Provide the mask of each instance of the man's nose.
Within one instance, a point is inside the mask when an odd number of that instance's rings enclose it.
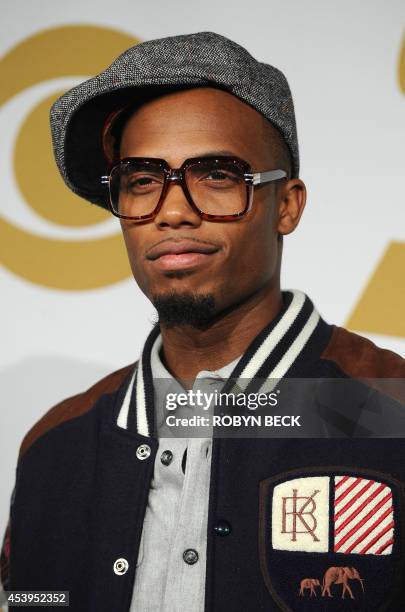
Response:
[[[169,181],[165,197],[159,211],[154,220],[156,225],[163,229],[165,227],[179,227],[185,225],[194,226],[196,227],[200,225],[202,220],[200,216],[192,207],[185,194],[181,184],[176,181]]]

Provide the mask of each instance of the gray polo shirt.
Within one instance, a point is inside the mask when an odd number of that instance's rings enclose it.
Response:
[[[205,595],[206,551],[206,542],[211,459],[211,430],[204,432],[207,437],[182,438],[166,424],[165,418],[168,414],[165,408],[166,394],[184,392],[184,388],[172,377],[163,364],[159,353],[163,343],[160,334],[154,344],[151,354],[151,364],[154,381],[157,425],[159,444],[144,522],[137,564],[135,581],[130,610],[136,612],[203,612]],[[239,358],[216,371],[202,371],[197,374],[192,390],[212,391],[219,390],[230,375]],[[193,408],[189,406],[179,406],[169,413],[182,417],[192,414]]]

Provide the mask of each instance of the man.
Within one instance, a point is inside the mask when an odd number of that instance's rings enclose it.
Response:
[[[234,42],[209,32],[148,41],[128,50],[103,73],[66,93],[52,107],[51,120],[56,161],[68,187],[89,201],[108,208],[119,217],[134,279],[156,308],[160,320],[149,333],[139,361],[105,377],[87,391],[59,403],[31,428],[22,442],[2,557],[2,580],[8,590],[69,590],[72,610],[190,611],[305,610],[403,610],[405,444],[400,438],[380,439],[380,403],[401,421],[400,388],[377,380],[405,377],[404,359],[344,329],[326,323],[304,292],[280,290],[280,272],[283,238],[297,227],[305,205],[305,184],[298,178],[299,160],[293,105],[288,85],[280,70],[258,62]],[[175,393],[212,388],[246,397],[248,389],[260,390],[263,381],[269,382],[277,409],[266,407],[272,426],[299,406],[327,435],[263,435],[264,427],[248,436],[234,419],[229,437],[212,425],[198,437],[172,430],[165,408],[169,390]],[[171,416],[197,415],[188,394],[189,406],[178,400]],[[230,418],[241,413],[220,403],[209,416]],[[314,385],[311,381],[334,379],[333,391]],[[310,381],[310,393],[300,394],[299,381]],[[282,423],[301,426],[297,415]],[[279,390],[290,398],[287,404],[276,398]]]

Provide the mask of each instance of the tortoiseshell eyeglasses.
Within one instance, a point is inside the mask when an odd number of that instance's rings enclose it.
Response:
[[[142,221],[155,218],[162,205],[170,183],[180,183],[187,201],[194,211],[204,219],[211,221],[223,221],[236,219],[246,214],[252,207],[254,187],[258,185],[286,178],[287,174],[284,170],[278,169],[261,172],[252,172],[249,163],[237,157],[223,156],[210,156],[186,159],[180,168],[172,169],[165,160],[154,158],[128,157],[120,160],[111,170],[110,175],[101,177],[101,182],[109,188],[111,212],[119,218]]]

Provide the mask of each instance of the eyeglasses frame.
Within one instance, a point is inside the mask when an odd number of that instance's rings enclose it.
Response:
[[[252,172],[250,164],[244,160],[235,156],[206,156],[185,159],[180,168],[175,169],[170,167],[166,160],[158,158],[138,157],[128,157],[120,159],[110,170],[110,174],[101,176],[101,183],[109,188],[109,208],[113,215],[119,218],[138,221],[144,221],[154,219],[159,212],[165,199],[170,183],[181,185],[184,194],[190,206],[202,219],[210,221],[228,221],[237,219],[245,215],[251,210],[253,202],[254,187],[258,185],[276,181],[287,177],[287,172],[281,169],[269,170],[261,172]],[[218,215],[206,213],[200,210],[194,202],[188,189],[185,177],[185,173],[189,167],[200,163],[205,163],[210,160],[215,161],[234,162],[242,170],[246,188],[246,204],[243,211],[227,215]],[[133,216],[123,215],[115,211],[112,204],[111,183],[113,172],[121,165],[138,162],[145,165],[152,164],[161,166],[164,173],[164,181],[162,191],[158,202],[154,210],[146,215]]]

